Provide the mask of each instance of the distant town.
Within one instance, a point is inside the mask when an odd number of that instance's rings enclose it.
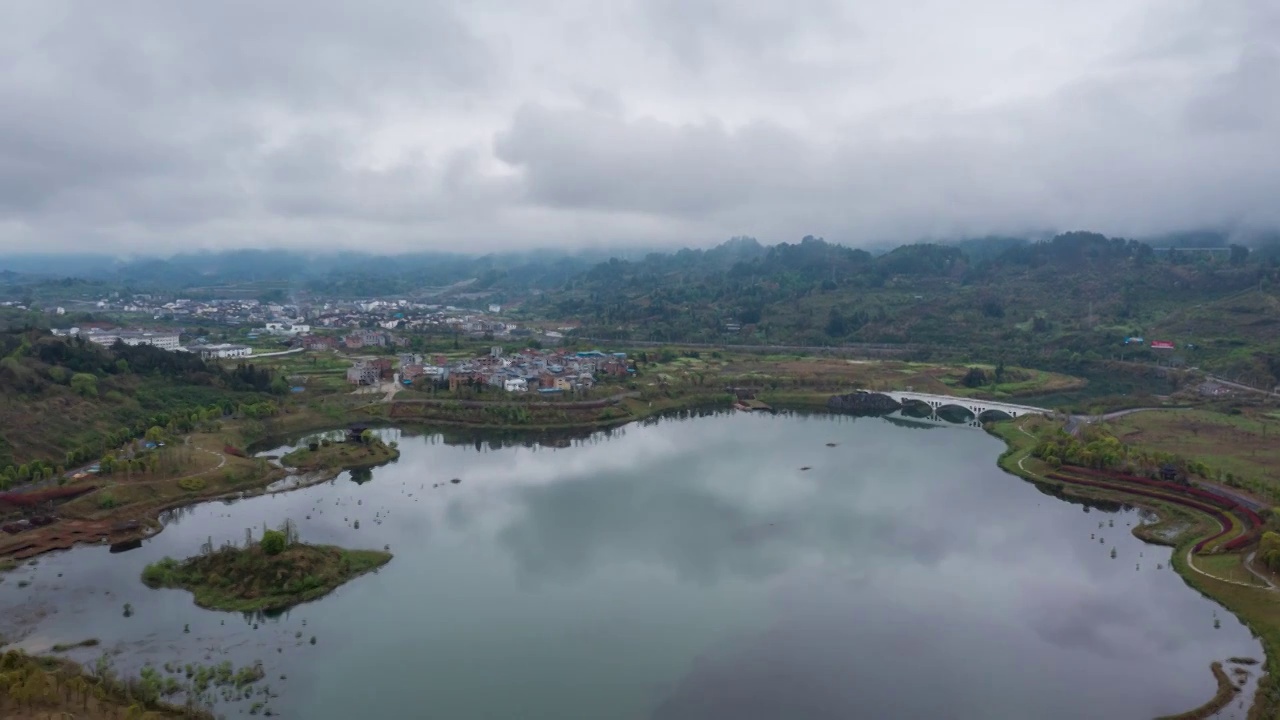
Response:
[[[409,385],[420,379],[439,385],[447,384],[449,390],[454,391],[468,387],[491,386],[512,393],[536,392],[544,394],[591,390],[600,375],[625,377],[636,372],[624,353],[608,353],[597,351],[570,352],[565,350],[546,351],[527,349],[507,356],[500,346],[494,346],[487,357],[460,360],[449,363],[443,355],[426,360],[422,354],[404,353],[398,357],[398,373],[394,370],[389,357],[356,361],[347,372],[347,381],[356,385],[372,385],[387,381],[398,382]]]
[[[377,299],[304,305],[264,303],[256,300],[201,300],[175,299],[162,302],[141,294],[124,299],[116,295],[96,301],[95,311],[147,315],[168,325],[181,324],[178,328],[119,328],[96,323],[53,329],[54,335],[79,337],[102,345],[148,345],[168,351],[196,353],[206,360],[248,360],[302,352],[351,351],[397,352],[394,356],[354,357],[345,377],[352,386],[375,386],[391,383],[407,386],[418,384],[454,391],[467,388],[494,388],[513,393],[550,394],[589,391],[601,376],[625,377],[636,371],[624,352],[552,350],[572,328],[546,329],[523,328],[498,316],[503,308],[493,304],[482,310],[396,300]],[[489,354],[461,360],[411,351],[412,339],[404,333],[427,333],[493,341]],[[212,342],[210,336],[234,334],[239,341]],[[529,346],[513,353],[503,350],[513,342]],[[66,315],[65,308],[56,308],[55,315]]]

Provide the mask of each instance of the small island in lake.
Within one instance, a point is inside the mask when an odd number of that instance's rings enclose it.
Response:
[[[387,463],[398,458],[400,453],[395,442],[386,443],[369,429],[355,425],[344,439],[325,437],[312,437],[303,442],[301,447],[284,455],[280,460],[284,465],[306,471],[368,468]]]
[[[142,582],[153,588],[176,588],[192,591],[196,605],[210,609],[247,612],[281,610],[322,597],[350,580],[391,561],[392,553],[373,550],[348,550],[333,546],[305,544],[297,541],[291,524],[287,523],[282,530],[266,530],[258,542],[248,542],[246,548],[228,544],[218,549],[205,545],[201,554],[180,562],[171,558],[165,558],[146,567],[142,574]]]

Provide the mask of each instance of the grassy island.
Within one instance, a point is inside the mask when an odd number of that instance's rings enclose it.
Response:
[[[334,440],[327,438],[310,438],[299,448],[283,456],[280,460],[284,465],[306,471],[356,469],[372,467],[392,461],[400,456],[395,443],[386,443],[366,430],[358,439]]]
[[[247,612],[281,610],[322,597],[352,579],[386,564],[392,557],[391,553],[372,550],[348,550],[334,546],[312,545],[297,542],[287,525],[283,531],[265,531],[262,539],[243,548],[233,545],[213,549],[206,545],[201,554],[183,561],[166,558],[147,566],[142,573],[143,582],[153,588],[177,588],[192,591],[196,605],[210,609]]]

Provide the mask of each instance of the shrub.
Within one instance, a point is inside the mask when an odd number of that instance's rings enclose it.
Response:
[[[117,502],[113,495],[109,493],[103,493],[98,500],[98,507],[101,509],[111,509],[117,507]]]
[[[70,386],[76,393],[84,397],[97,397],[98,393],[97,381],[97,377],[88,373],[76,373],[71,377]]]
[[[961,382],[967,387],[972,388],[983,386],[987,383],[987,377],[985,371],[980,368],[970,367]]]
[[[152,587],[161,587],[174,581],[174,574],[178,571],[179,563],[172,558],[166,557],[157,562],[149,564],[143,569],[142,578],[144,583]]]
[[[204,479],[199,477],[187,477],[179,480],[177,484],[182,489],[189,492],[196,492],[206,488],[206,483]]]
[[[286,546],[286,538],[284,533],[276,530],[266,530],[263,535],[261,542],[261,547],[265,554],[270,555],[276,555],[282,552]]]

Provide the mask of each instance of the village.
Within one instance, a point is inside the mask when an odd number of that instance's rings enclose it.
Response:
[[[400,353],[394,366],[390,357],[356,360],[346,373],[347,382],[359,386],[378,386],[388,383],[451,391],[497,389],[510,393],[537,393],[544,395],[590,391],[601,378],[625,378],[635,373],[634,366],[623,352],[579,351],[525,349],[509,355],[499,346],[493,346],[487,356],[450,361],[441,354],[430,358],[414,353]]]
[[[78,337],[107,347],[121,341],[127,345],[151,345],[165,350],[196,353],[206,360],[246,359],[300,351],[359,351],[392,352],[413,347],[412,335],[430,335],[526,343],[536,346],[560,344],[569,328],[550,329],[522,327],[498,316],[503,307],[494,303],[479,309],[397,300],[376,299],[306,303],[266,303],[255,300],[192,300],[179,298],[166,301],[136,295],[127,299],[108,297],[94,303],[94,314],[73,314],[60,307],[56,315],[74,321],[70,326],[51,330],[56,335]],[[120,319],[148,322],[150,329],[119,327]],[[433,365],[422,361],[404,365]]]

